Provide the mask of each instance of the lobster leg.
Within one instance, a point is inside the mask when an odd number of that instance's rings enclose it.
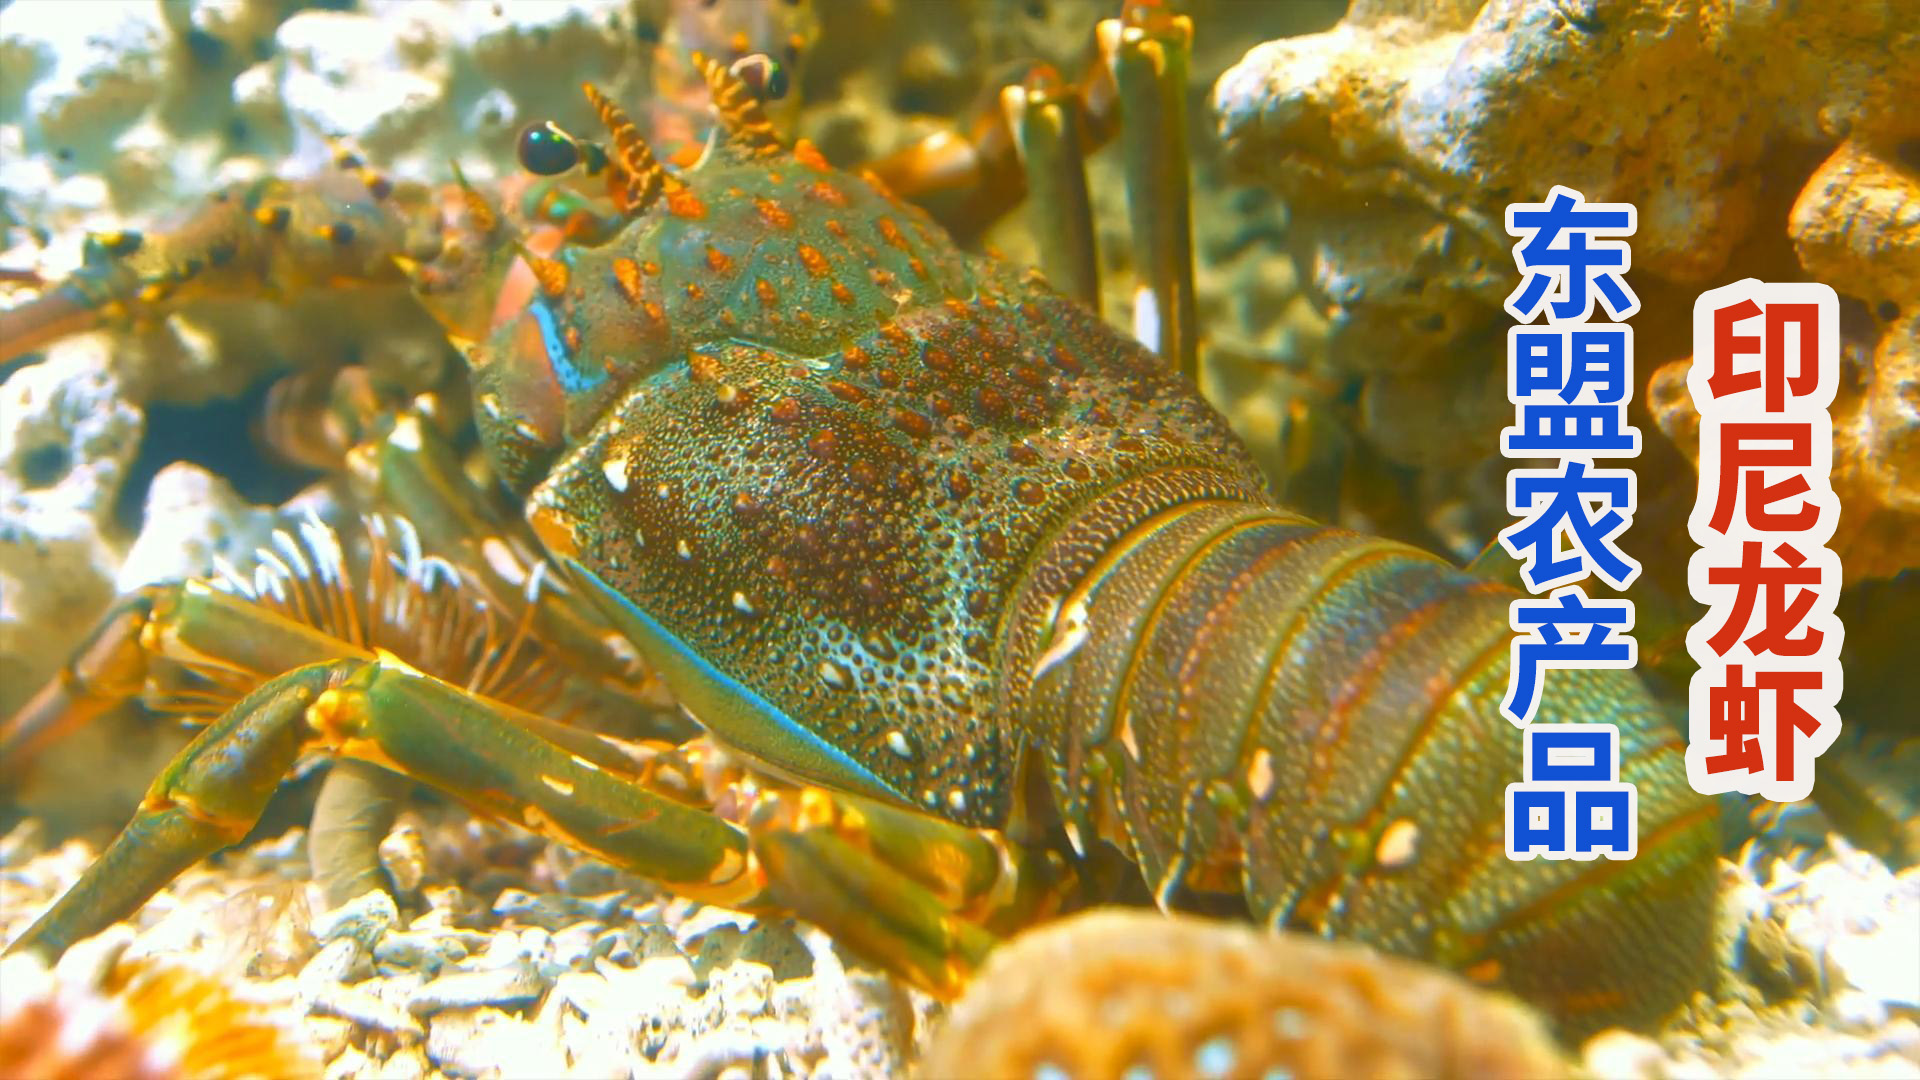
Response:
[[[298,756],[318,748],[428,783],[470,804],[699,899],[744,907],[761,892],[749,867],[746,832],[703,809],[649,790],[626,755],[599,738],[467,693],[383,655],[374,660],[337,660],[296,669],[264,683],[193,740],[151,787],[132,821],[61,899],[8,948],[50,955],[128,915],[191,863],[245,836]]]
[[[352,473],[367,483],[370,504],[389,506],[419,529],[426,550],[458,554],[454,561],[466,570],[497,610],[517,619],[531,602],[533,635],[586,673],[625,684],[638,684],[646,678],[635,654],[563,581],[545,576],[535,588],[538,600],[528,600],[529,580],[542,560],[538,543],[521,520],[497,518],[484,512],[491,499],[465,472],[441,429],[416,411],[402,412],[385,437],[358,445],[347,455]]]
[[[121,599],[57,676],[0,728],[0,775],[19,775],[46,746],[123,702],[147,692],[149,685],[170,674],[163,665],[166,660],[188,664],[220,680],[214,687],[193,693],[194,698],[215,699],[225,690],[225,703],[238,695],[229,688],[243,681],[253,685],[269,674],[336,658],[372,659],[372,654],[322,631],[262,609],[245,600],[195,580],[172,586],[150,586]]]
[[[1032,206],[1032,217],[1043,272],[1058,290],[1100,311],[1096,240],[1087,181],[1078,102],[1071,92],[1061,87],[1054,71],[1044,67],[1034,70],[1022,86],[1010,86],[1002,91],[1001,103],[1015,137]]]
[[[270,178],[222,190],[178,228],[147,236],[131,231],[92,234],[83,245],[83,265],[64,281],[31,300],[0,312],[0,364],[67,335],[112,324],[152,324],[185,302],[199,297],[289,294],[322,287],[404,285],[407,281],[394,257],[429,254],[430,239],[410,235],[391,202],[416,206],[425,199],[424,188],[399,188],[366,168],[349,153],[336,159],[348,175],[333,173],[297,184]]]
[[[140,693],[147,676],[147,654],[139,640],[149,622],[155,606],[169,591],[162,587],[150,587],[120,597],[56,675],[0,726],[0,777],[15,779],[42,750],[66,735],[90,723],[115,706]]]
[[[1139,281],[1134,294],[1135,338],[1175,365],[1195,385],[1199,381],[1190,212],[1190,172],[1187,148],[1186,89],[1192,25],[1189,19],[1148,4],[1129,3],[1123,20],[1105,20],[1098,28],[1103,54],[1110,59],[1125,119],[1121,127],[1134,265]]]
[[[954,999],[1000,937],[1042,920],[1058,910],[1075,880],[1058,855],[1037,847],[1010,843],[996,832],[966,828],[922,813],[844,792],[810,787],[799,792],[777,824],[756,816],[752,847],[774,897],[799,917],[824,928],[835,939],[938,997]]]
[[[7,948],[9,953],[34,950],[51,959],[73,943],[131,914],[159,889],[199,859],[244,837],[307,741],[301,718],[326,687],[359,664],[350,660],[307,666],[265,683],[198,736],[168,766],[149,789],[130,823],[58,901]]]
[[[7,950],[34,950],[50,957],[130,913],[192,863],[246,835],[299,755],[317,749],[427,783],[474,807],[641,875],[680,895],[746,910],[793,912],[817,922],[856,949],[936,993],[953,997],[1003,933],[1052,912],[1070,878],[1056,856],[1028,852],[991,834],[855,796],[814,788],[766,797],[745,828],[659,789],[646,767],[602,739],[465,692],[382,655],[372,660],[337,660],[303,667],[266,682],[194,739],[152,785],[133,820],[71,888]]]
[[[983,113],[967,138],[942,132],[871,163],[870,170],[895,193],[915,201],[938,201],[950,191],[966,192],[957,207],[931,210],[957,236],[976,236],[1026,196],[1035,198],[1034,219],[1047,275],[1061,291],[1086,301],[1098,293],[1083,157],[1120,133],[1129,200],[1133,266],[1140,281],[1135,294],[1135,336],[1195,380],[1198,373],[1185,94],[1193,23],[1158,0],[1130,0],[1118,19],[1103,20],[1096,29],[1097,57],[1079,83],[1062,87],[1049,69],[1037,65],[1022,85],[1005,88],[998,109]]]

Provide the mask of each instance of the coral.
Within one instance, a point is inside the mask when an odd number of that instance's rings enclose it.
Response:
[[[244,1077],[319,1077],[321,1068],[309,1049],[273,1019],[262,1006],[235,995],[225,982],[174,962],[128,956],[133,932],[120,928],[77,945],[50,971],[33,954],[10,956],[0,962],[0,982],[6,986],[6,1015],[0,1022],[0,1075],[68,1080],[106,1080],[110,1078],[238,1080]]]
[[[1845,508],[1831,545],[1840,554],[1847,581],[1892,576],[1920,562],[1920,425],[1920,141],[1899,142],[1881,135],[1848,138],[1815,170],[1792,207],[1787,227],[1799,262],[1809,278],[1828,284],[1866,310],[1861,329],[1843,340],[1843,380],[1831,410],[1834,422],[1833,486]],[[1691,357],[1664,364],[1651,378],[1648,403],[1660,428],[1697,464],[1699,417],[1685,386]]]
[[[1110,909],[1077,916],[1029,933],[993,953],[970,994],[955,1006],[921,1063],[923,1076],[1059,1076],[1088,1080],[1125,1075],[1243,1077],[1556,1076],[1570,1070],[1538,1019],[1519,1005],[1435,969],[1382,956],[1368,949],[1291,934],[1268,935],[1244,925]]]
[[[1361,0],[1333,32],[1261,44],[1219,80],[1213,99],[1230,160],[1283,196],[1293,213],[1292,244],[1307,292],[1329,313],[1331,360],[1366,384],[1362,431],[1389,458],[1416,466],[1458,466],[1491,451],[1505,422],[1501,302],[1516,282],[1502,216],[1507,202],[1540,199],[1554,183],[1639,207],[1632,276],[1643,303],[1636,350],[1644,373],[1690,351],[1688,314],[1698,292],[1746,276],[1824,280],[1871,313],[1836,414],[1835,484],[1846,508],[1836,545],[1851,579],[1890,574],[1920,561],[1913,528],[1920,460],[1914,367],[1920,276],[1915,274],[1915,114],[1897,103],[1920,100],[1920,36],[1907,4],[1755,5],[1683,0],[1598,0],[1578,5],[1498,0],[1430,5]],[[1691,409],[1683,394],[1684,366],[1655,373],[1647,398],[1660,428],[1690,453]],[[1642,470],[1644,507],[1677,479],[1655,467]]]
[[[143,433],[142,413],[127,400],[100,341],[79,340],[56,347],[45,362],[16,371],[0,388],[0,713],[10,713],[41,680],[51,673],[113,596],[121,539],[114,523],[115,500]]]
[[[141,532],[128,551],[115,580],[115,591],[123,594],[146,585],[176,582],[213,573],[216,556],[236,565],[248,562],[256,549],[268,545],[277,519],[270,508],[256,507],[241,499],[226,480],[189,462],[174,462],[161,469],[148,488]]]

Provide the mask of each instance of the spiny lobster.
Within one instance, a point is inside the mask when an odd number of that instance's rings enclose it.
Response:
[[[10,948],[52,951],[137,906],[178,869],[244,833],[297,754],[315,748],[416,779],[693,897],[748,910],[796,912],[934,993],[953,995],[999,935],[1079,900],[1120,852],[1162,906],[1242,904],[1252,917],[1444,963],[1543,1007],[1570,1033],[1659,1015],[1704,982],[1709,965],[1718,828],[1712,806],[1688,790],[1677,734],[1631,672],[1553,671],[1536,720],[1617,724],[1624,779],[1639,785],[1640,853],[1635,861],[1509,861],[1502,852],[1502,789],[1520,776],[1520,737],[1495,709],[1508,681],[1510,591],[1410,547],[1312,523],[1270,502],[1256,466],[1183,374],[1029,272],[963,254],[922,211],[774,135],[754,95],[725,66],[707,64],[723,135],[694,168],[663,168],[616,104],[587,89],[612,138],[604,149],[548,125],[526,135],[522,160],[567,180],[533,201],[527,226],[465,185],[438,203],[371,184],[349,228],[290,219],[284,186],[250,188],[215,228],[218,260],[307,258],[324,282],[351,261],[362,279],[402,271],[469,361],[475,418],[494,473],[523,497],[532,532],[565,579],[563,624],[613,627],[709,732],[768,775],[795,780],[723,812],[563,727],[431,676],[387,651],[361,647],[273,674],[198,737],[154,785],[133,822],[75,887]],[[111,651],[208,661],[188,625],[140,612]],[[49,296],[41,315],[98,310],[82,279]],[[437,208],[437,235],[425,238],[392,215],[404,206]],[[72,674],[40,706],[59,713],[90,691]],[[96,284],[133,254],[95,245]],[[419,451],[430,429],[402,424],[388,444]]]

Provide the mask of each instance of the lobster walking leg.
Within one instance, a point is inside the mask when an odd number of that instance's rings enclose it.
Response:
[[[774,896],[798,916],[827,930],[833,937],[931,993],[949,999],[957,995],[1000,936],[1024,928],[1058,911],[1075,879],[1053,852],[1007,842],[1000,833],[963,827],[920,812],[821,788],[806,788],[790,801],[795,813],[754,821],[754,852],[767,875]]]
[[[849,945],[936,993],[954,996],[1003,930],[1024,925],[1052,911],[1068,878],[1059,860],[917,812],[815,788],[769,799],[745,828],[658,789],[647,771],[599,738],[464,692],[383,655],[371,661],[342,660],[310,665],[265,682],[191,742],[153,784],[135,817],[68,893],[8,948],[53,954],[131,913],[192,862],[245,836],[298,756],[315,749],[431,785],[481,810],[659,882],[673,892],[746,910],[794,910],[842,936]]]
[[[32,949],[48,956],[128,915],[187,866],[246,835],[300,753],[318,748],[426,782],[477,807],[696,897],[737,905],[752,902],[761,890],[748,869],[746,832],[702,809],[649,790],[634,778],[633,763],[597,737],[468,694],[383,656],[370,661],[340,660],[310,665],[266,681],[192,741],[153,784],[131,823],[57,903],[9,947],[9,951]]]
[[[1042,270],[1056,289],[1100,311],[1097,251],[1082,143],[1082,121],[1076,96],[1060,86],[1054,72],[1043,68],[1032,73],[1023,86],[1011,86],[1002,91],[1002,103],[1018,146],[1028,189]]]
[[[392,828],[412,784],[407,779],[382,768],[353,760],[338,760],[329,769],[316,798],[308,835],[310,869],[329,906],[336,906],[372,890],[387,890],[389,885],[378,855],[379,846]]]
[[[151,785],[131,822],[59,900],[6,949],[9,954],[32,950],[52,959],[73,943],[129,915],[186,868],[212,852],[238,841],[248,832],[310,737],[303,727],[307,708],[332,684],[360,665],[349,660],[302,667],[261,685],[186,747]]]
[[[153,323],[184,302],[198,297],[288,295],[323,287],[405,285],[406,278],[394,261],[395,256],[424,255],[435,241],[424,235],[409,235],[402,210],[421,206],[426,190],[415,186],[399,187],[364,168],[354,156],[342,155],[339,162],[349,170],[297,184],[271,178],[224,189],[176,229],[150,235],[127,231],[91,235],[83,246],[83,265],[67,279],[28,302],[0,312],[0,363],[25,354],[65,336],[103,325]]]
[[[53,678],[0,726],[0,777],[12,778],[21,775],[28,763],[49,745],[94,720],[114,706],[139,693],[147,676],[146,655],[139,638],[149,621],[157,598],[166,592],[164,588],[147,588],[120,597]]]

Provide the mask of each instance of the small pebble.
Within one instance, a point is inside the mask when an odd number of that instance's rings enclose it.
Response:
[[[569,1071],[561,1052],[531,1024],[493,1008],[448,1011],[433,1018],[426,1046],[429,1059],[452,1077],[542,1077],[566,1075]]]
[[[323,1075],[326,1080],[340,1080],[367,1075],[377,1062],[355,1047],[349,1046],[329,1062]]]
[[[407,1008],[414,1014],[424,1016],[450,1009],[467,1009],[485,1006],[504,1008],[521,1008],[535,1004],[548,988],[551,982],[529,960],[522,958],[507,966],[446,974],[424,984],[410,997]]]
[[[1868,1031],[1879,1028],[1887,1022],[1889,1014],[1886,1004],[1880,999],[1858,990],[1848,989],[1836,993],[1828,1004],[1828,1015],[1842,1028],[1853,1031]],[[1914,960],[1920,964],[1920,957]]]
[[[420,1045],[410,1045],[395,1051],[379,1067],[377,1074],[382,1080],[420,1080],[431,1072],[432,1066]]]
[[[335,985],[320,988],[309,996],[309,1009],[317,1014],[347,1020],[357,1025],[404,1038],[417,1039],[424,1035],[424,1031],[414,1017],[370,992],[359,987]]]
[[[310,992],[317,987],[355,982],[372,975],[372,966],[367,952],[356,938],[341,937],[327,943],[305,964],[296,979],[304,991]]]
[[[312,924],[312,934],[317,941],[327,943],[344,936],[355,939],[364,950],[371,951],[382,935],[396,923],[398,914],[393,898],[381,890],[372,890],[315,917]]]
[[[770,1010],[774,980],[772,971],[765,965],[748,961],[738,961],[714,973],[710,980],[706,998],[719,1002],[724,1018],[750,1018],[768,1015]]]
[[[1611,1029],[1592,1038],[1585,1044],[1582,1055],[1586,1069],[1601,1080],[1635,1080],[1659,1076],[1659,1067],[1665,1055],[1660,1045],[1652,1040],[1622,1029]]]
[[[552,930],[556,930],[586,919],[606,920],[616,912],[626,893],[616,892],[597,897],[582,898],[556,894],[535,894],[519,888],[508,888],[501,891],[492,908],[493,914]]]
[[[316,1014],[307,1016],[302,1025],[308,1040],[322,1061],[331,1061],[348,1046],[354,1029],[353,1023],[344,1018]]]
[[[427,849],[419,830],[410,824],[402,824],[395,827],[378,846],[378,856],[383,868],[402,897],[416,896],[426,875],[427,861]]]
[[[460,961],[468,955],[468,949],[458,938],[433,935],[411,931],[394,931],[385,935],[374,950],[374,959],[388,975],[397,971],[421,971],[431,974],[437,973],[444,964]]]
[[[603,940],[609,948],[613,942],[605,937],[603,924],[590,920],[574,924],[555,933],[552,940],[550,965],[557,969],[549,973],[557,976],[563,970],[587,970],[596,955],[601,955],[600,950]]]

